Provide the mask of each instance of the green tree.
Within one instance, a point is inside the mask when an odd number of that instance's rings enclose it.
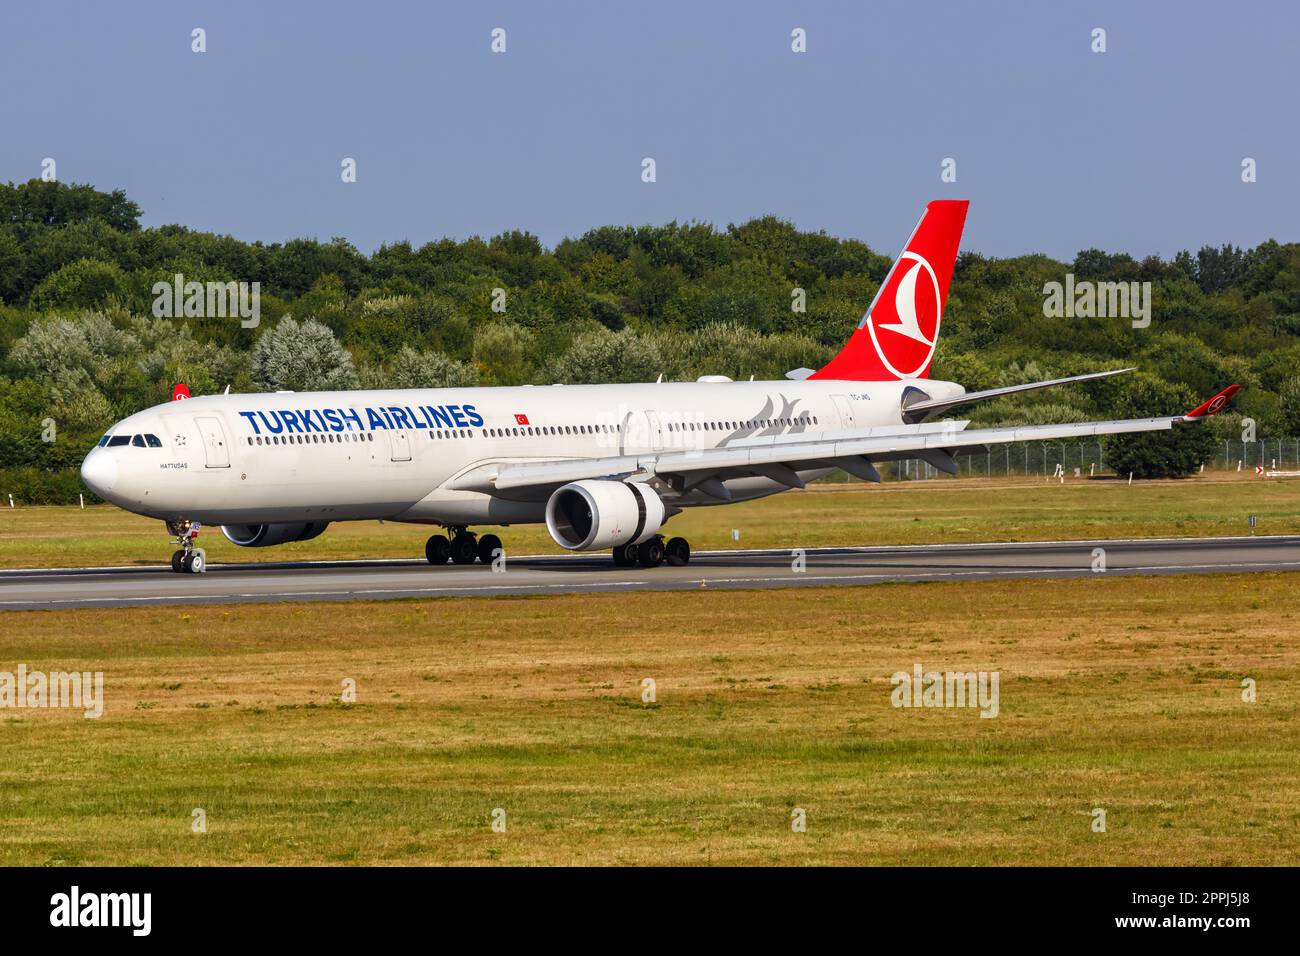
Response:
[[[1211,430],[1199,424],[1175,425],[1171,430],[1106,436],[1104,442],[1106,463],[1122,477],[1132,473],[1135,478],[1175,478],[1190,475],[1214,455],[1214,436]],[[1146,373],[1137,373],[1127,377],[1120,389],[1118,401],[1112,411],[1115,418],[1131,419],[1177,415],[1200,404],[1186,386],[1172,384]]]
[[[602,329],[577,335],[568,349],[548,365],[548,376],[555,381],[570,384],[654,381],[665,369],[663,356],[656,342],[642,337],[630,329],[615,333]]]
[[[363,375],[363,381],[367,388],[434,388],[471,387],[479,384],[479,372],[472,364],[458,361],[444,353],[433,351],[418,351],[407,344],[399,350],[387,367],[369,367]]]
[[[10,231],[0,228],[0,304],[16,302],[19,297],[21,286],[20,279],[25,267],[25,253],[19,241]]]
[[[140,208],[128,199],[122,190],[105,193],[85,184],[68,184],[44,181],[37,178],[16,186],[12,183],[0,184],[0,222],[57,226],[96,219],[117,230],[133,231],[139,228]]]
[[[329,328],[313,320],[297,321],[287,316],[260,336],[254,345],[251,364],[251,376],[254,383],[263,390],[319,391],[355,388],[359,382],[351,355],[340,345]]]
[[[126,284],[124,273],[115,263],[86,259],[81,259],[62,267],[45,278],[31,294],[29,306],[36,311],[49,311],[59,309],[89,309],[103,307],[124,292]]]
[[[70,374],[81,373],[87,377],[92,377],[114,361],[138,354],[141,346],[139,340],[129,332],[118,329],[104,313],[84,313],[75,319],[58,316],[37,318],[23,338],[16,342],[9,358],[16,371],[46,385],[56,385]]]
[[[511,322],[497,321],[482,326],[475,334],[473,341],[473,361],[480,371],[485,383],[491,385],[511,385],[524,384],[530,381],[534,373],[531,336],[527,330]]]
[[[1282,385],[1279,395],[1281,426],[1283,433],[1287,436],[1300,436],[1300,375],[1289,379]]]

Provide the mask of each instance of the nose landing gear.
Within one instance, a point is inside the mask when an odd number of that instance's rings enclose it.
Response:
[[[173,554],[171,560],[172,571],[176,573],[186,573],[201,574],[206,571],[206,558],[205,551],[197,546],[197,538],[201,528],[201,523],[184,520],[175,522],[170,521],[166,522],[167,531],[174,539],[179,548]]]

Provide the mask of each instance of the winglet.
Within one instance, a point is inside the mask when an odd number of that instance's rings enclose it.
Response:
[[[1227,403],[1242,388],[1238,383],[1229,386],[1213,397],[1182,416],[1184,421],[1196,421],[1210,417],[1219,412]]]

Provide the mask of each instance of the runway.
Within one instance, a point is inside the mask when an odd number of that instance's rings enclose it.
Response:
[[[0,610],[479,596],[527,595],[714,588],[730,589],[821,586],[861,586],[889,582],[1072,577],[1139,574],[1183,575],[1225,572],[1300,570],[1300,536],[1248,537],[935,545],[919,546],[697,552],[686,567],[615,568],[607,554],[508,557],[503,572],[481,565],[432,567],[422,560],[340,561],[212,565],[204,575],[174,574],[167,566],[0,571]]]

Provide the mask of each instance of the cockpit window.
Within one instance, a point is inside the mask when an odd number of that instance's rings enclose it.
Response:
[[[143,433],[134,435],[106,435],[98,442],[98,447],[119,447],[128,445],[138,448],[162,448],[163,444],[157,435]]]

